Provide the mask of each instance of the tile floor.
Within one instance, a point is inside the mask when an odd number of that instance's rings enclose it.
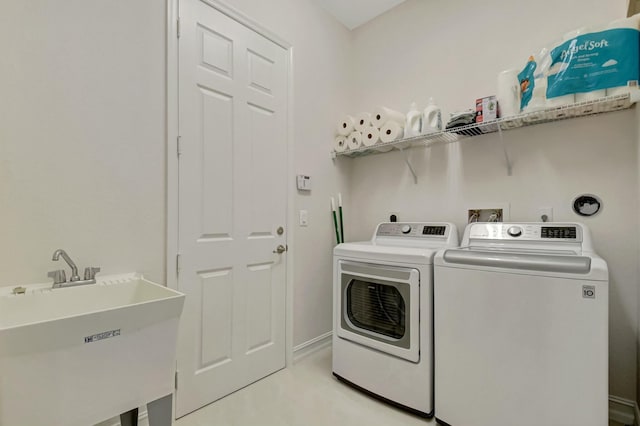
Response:
[[[336,380],[331,373],[331,347],[320,350],[301,360],[291,368],[280,371],[252,385],[222,399],[178,420],[174,426],[211,426],[215,425],[234,426],[390,426],[398,425],[415,426],[436,425],[435,421],[428,421],[389,406],[367,396]]]
[[[280,371],[256,383],[180,419],[173,424],[177,426],[365,426],[436,426],[435,421],[428,421],[400,410],[371,398],[336,380],[331,373],[331,347],[316,352],[303,359],[291,368]],[[623,426],[612,422],[609,426]]]

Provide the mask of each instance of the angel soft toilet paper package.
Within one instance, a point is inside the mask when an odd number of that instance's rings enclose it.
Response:
[[[518,76],[521,98],[521,109],[526,112],[532,109],[535,102],[535,108],[544,107],[541,102],[548,107],[561,106],[578,100],[599,98],[618,89],[622,93],[630,93],[625,88],[636,90],[640,79],[640,14],[615,21],[596,30],[585,27],[566,33],[559,42],[531,57]],[[539,99],[535,99],[534,92],[537,85],[547,93],[539,93]]]
[[[639,54],[640,42],[640,30],[628,28],[619,28],[583,34],[564,42],[550,51],[551,63],[548,73],[547,98],[551,98],[576,93],[581,93],[621,86],[636,85],[639,78],[640,70]]]

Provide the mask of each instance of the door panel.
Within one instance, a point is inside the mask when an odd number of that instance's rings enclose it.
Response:
[[[284,367],[285,363],[285,287],[286,255],[272,252],[279,244],[286,245],[286,233],[277,236],[276,229],[286,224],[287,94],[288,80],[287,51],[199,0],[180,0],[181,36],[179,42],[179,125],[181,152],[179,163],[179,250],[182,258],[177,286],[188,295],[182,320],[178,356],[178,386],[176,394],[176,413],[182,416]]]
[[[233,156],[233,97],[200,87],[202,109],[198,115],[202,131],[201,148],[202,192],[201,196],[202,204],[202,234],[200,238],[211,238],[230,237],[233,229],[233,162],[229,161]],[[221,185],[220,182],[228,182],[228,185]]]
[[[200,340],[201,344],[201,359],[198,371],[232,359],[232,337],[233,275],[231,269],[222,269],[217,271],[212,271],[199,274],[201,281],[201,299],[202,303],[200,328],[201,332]]]

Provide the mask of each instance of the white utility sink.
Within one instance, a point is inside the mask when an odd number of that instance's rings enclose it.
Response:
[[[136,274],[97,277],[97,284],[51,290],[51,284],[27,286],[25,294],[12,294],[11,288],[0,288],[0,426],[89,426],[171,394],[174,387],[175,358],[178,323],[184,303],[184,294],[153,283]]]

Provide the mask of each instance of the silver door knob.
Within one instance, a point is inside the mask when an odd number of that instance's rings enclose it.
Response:
[[[274,253],[281,254],[287,251],[287,247],[283,245],[278,245],[278,247],[272,252]]]

